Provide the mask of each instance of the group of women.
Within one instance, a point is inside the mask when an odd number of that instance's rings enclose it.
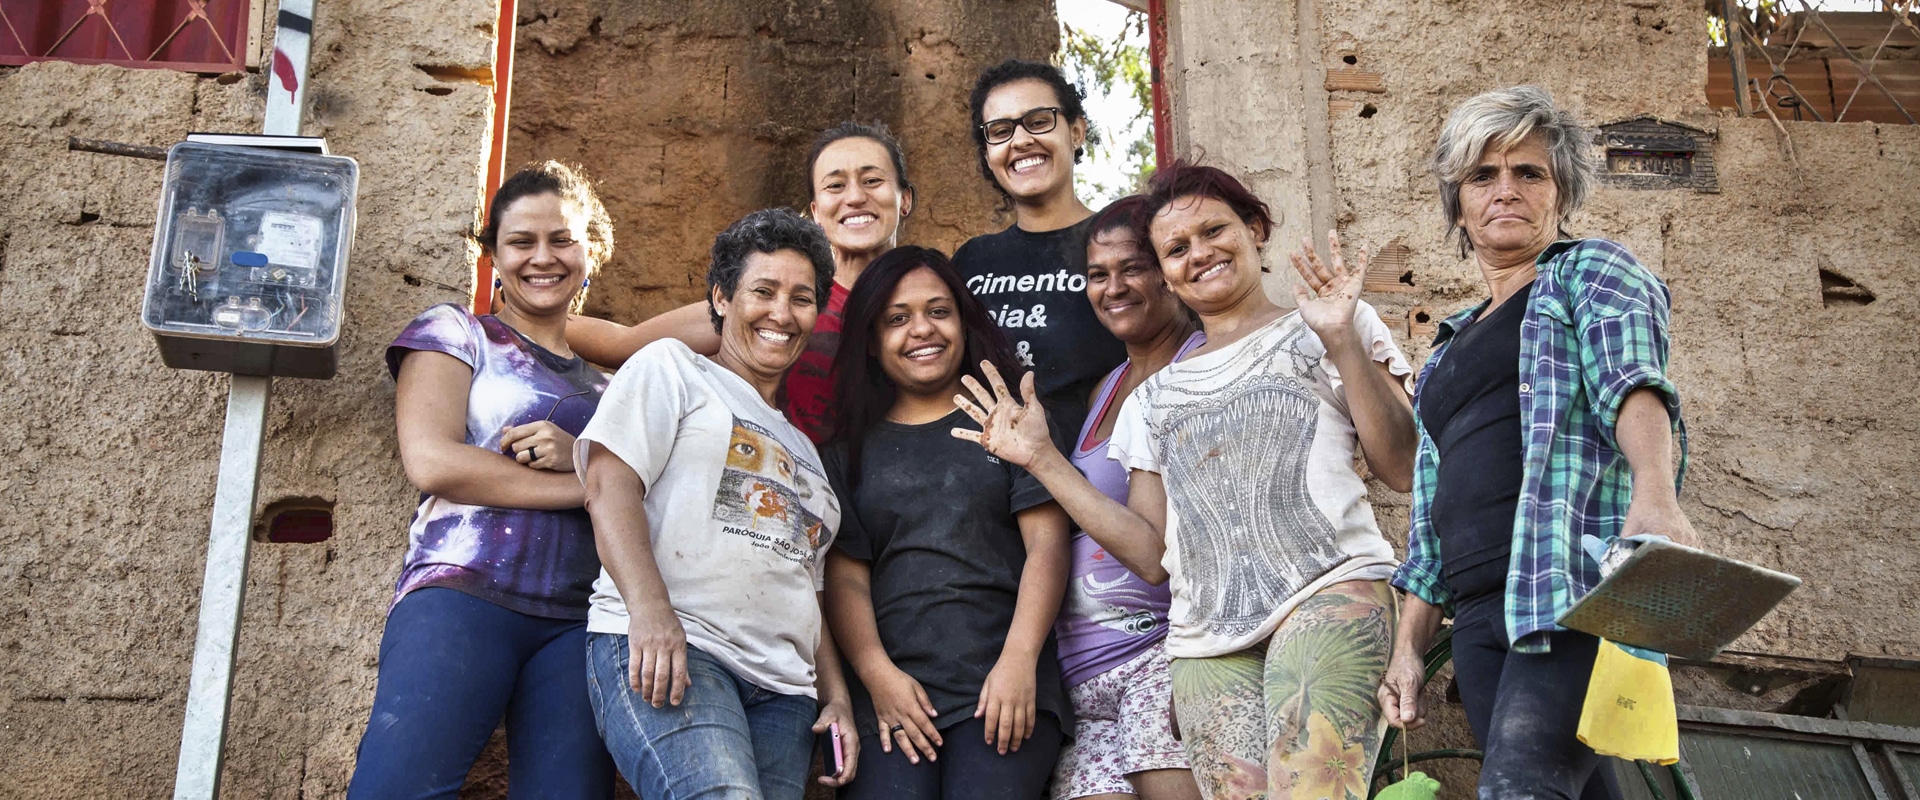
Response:
[[[944,253],[896,243],[918,199],[898,143],[882,127],[847,123],[823,132],[808,155],[809,212],[754,211],[715,238],[705,300],[629,328],[576,315],[590,276],[613,250],[606,212],[578,172],[553,162],[528,167],[500,187],[480,236],[500,276],[495,314],[434,306],[389,347],[402,459],[422,498],[380,651],[378,686],[349,794],[359,797],[451,797],[503,718],[513,796],[610,797],[617,771],[642,798],[801,798],[811,768],[847,798],[1365,798],[1384,727],[1421,724],[1421,654],[1445,618],[1453,619],[1461,699],[1487,756],[1481,798],[1617,797],[1600,760],[1573,735],[1596,640],[1552,622],[1598,575],[1576,545],[1582,535],[1691,534],[1673,495],[1678,396],[1665,378],[1667,290],[1617,244],[1563,236],[1592,179],[1576,122],[1530,86],[1472,98],[1446,123],[1434,161],[1448,227],[1485,275],[1490,299],[1447,320],[1420,379],[1376,312],[1359,298],[1366,258],[1301,243],[1291,311],[1267,298],[1261,264],[1276,224],[1266,204],[1223,170],[1180,162],[1156,174],[1147,192],[1093,212],[1072,191],[1088,123],[1078,92],[1052,66],[1012,60],[983,72],[970,99],[978,165],[1012,210],[1014,225]],[[1414,495],[1409,558],[1400,564],[1373,517],[1365,476]]]

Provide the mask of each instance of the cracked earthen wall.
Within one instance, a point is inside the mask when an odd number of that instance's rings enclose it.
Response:
[[[1406,336],[1406,321],[1422,311],[1434,322],[1485,297],[1481,278],[1445,235],[1427,159],[1446,114],[1469,96],[1504,85],[1538,82],[1592,126],[1647,114],[1713,132],[1719,194],[1600,188],[1569,226],[1575,235],[1617,238],[1670,284],[1673,294],[1672,375],[1682,394],[1692,449],[1681,503],[1709,549],[1803,576],[1806,584],[1732,649],[1827,660],[1854,653],[1920,657],[1920,578],[1920,442],[1920,341],[1915,338],[1920,286],[1913,249],[1920,229],[1920,126],[1774,122],[1715,111],[1706,104],[1706,17],[1691,0],[1556,4],[1426,0],[1387,8],[1358,0],[1300,0],[1281,9],[1230,0],[1183,0],[1173,5],[1171,76],[1179,147],[1244,175],[1286,218],[1267,256],[1276,269],[1269,291],[1286,298],[1284,255],[1305,234],[1336,224],[1348,243],[1389,250],[1405,262],[1385,281],[1405,290],[1367,293],[1417,360],[1424,360],[1431,331]],[[1442,726],[1416,734],[1415,749],[1466,744],[1456,706],[1442,706]],[[1385,531],[1403,541],[1407,499],[1374,485]],[[1454,797],[1472,784],[1472,772],[1442,766]],[[1445,678],[1429,688],[1428,701],[1440,703]]]
[[[701,297],[712,236],[748,211],[771,206],[807,207],[806,150],[817,133],[843,120],[883,121],[900,137],[919,198],[901,241],[950,251],[967,238],[1011,223],[994,217],[998,196],[978,172],[968,128],[967,96],[980,69],[1010,57],[1048,59],[1059,44],[1051,1],[973,2],[966,0],[852,0],[791,4],[728,2],[695,4],[601,0],[524,0],[521,6],[508,164],[549,157],[579,162],[596,178],[614,220],[619,251],[595,281],[586,311],[628,324]]]
[[[165,797],[172,784],[194,635],[227,384],[223,374],[165,370],[137,317],[163,165],[157,162],[66,151],[69,135],[167,147],[191,131],[259,131],[266,83],[259,73],[218,78],[169,71],[43,63],[0,72],[0,294],[0,369],[6,377],[0,407],[17,428],[0,446],[0,620],[0,798]],[[475,251],[461,239],[475,217],[488,134],[494,3],[466,0],[400,6],[373,0],[320,0],[311,58],[305,133],[327,136],[334,152],[356,158],[362,169],[338,377],[329,381],[277,380],[268,419],[258,502],[304,494],[335,502],[335,537],[321,545],[254,544],[226,750],[225,797],[329,797],[341,794],[372,696],[376,646],[414,495],[400,471],[392,435],[392,386],[381,360],[384,344],[405,321],[431,303],[463,297],[472,267]]]
[[[1298,234],[1327,219],[1361,245],[1401,245],[1414,289],[1369,296],[1391,320],[1421,308],[1439,316],[1475,300],[1479,280],[1444,241],[1423,160],[1448,108],[1496,84],[1540,81],[1593,123],[1649,113],[1717,132],[1721,194],[1600,190],[1574,230],[1621,239],[1674,286],[1675,377],[1686,397],[1694,454],[1683,502],[1712,548],[1805,575],[1809,584],[1736,648],[1826,658],[1857,652],[1914,656],[1916,430],[1912,252],[1920,129],[1736,120],[1705,108],[1704,23],[1691,3],[1664,0],[1519,10],[1488,0],[1416,4],[1389,14],[1353,0],[1309,0],[1277,17],[1264,4],[1190,0],[1175,5],[1175,83],[1181,142],[1248,174]],[[223,407],[224,377],[163,370],[133,316],[151,233],[158,164],[65,151],[67,135],[166,145],[190,130],[257,130],[263,82],[44,63],[0,72],[0,194],[0,357],[9,387],[0,400],[17,430],[0,445],[0,493],[8,502],[0,553],[0,797],[159,796],[171,785]],[[372,0],[328,0],[319,9],[308,126],[364,167],[341,375],[331,382],[278,381],[259,501],[306,494],[336,501],[336,537],[325,545],[255,545],[228,748],[227,797],[335,796],[341,791],[372,693],[375,648],[413,497],[395,461],[382,345],[420,307],[465,296],[474,251],[459,238],[475,217],[486,139],[492,3],[469,0],[400,9]],[[692,298],[712,232],[751,207],[803,203],[802,149],[815,130],[847,116],[884,118],[902,132],[925,197],[907,239],[946,247],[989,227],[993,199],[974,171],[960,107],[976,66],[1029,47],[1031,6],[929,2],[833,5],[815,17],[742,10],[672,24],[645,5],[613,15],[557,2],[523,4],[523,82],[516,89],[514,160],[548,155],[586,161],[609,187],[623,246],[591,308],[625,322]],[[706,75],[719,64],[726,97],[702,99],[697,81],[639,80],[624,71],[643,58],[666,75]],[[778,128],[729,107],[736,67],[755,96],[782,109]],[[1381,495],[1384,528],[1404,531],[1404,498]],[[644,157],[658,147],[652,178],[605,167]],[[1822,292],[1822,270],[1874,293]],[[835,105],[798,102],[824,87],[846,89]],[[564,76],[566,60],[584,61],[591,83]],[[612,97],[639,92],[638,123]],[[807,68],[845,75],[847,83],[811,81]],[[754,36],[725,34],[746,20]]]
[[[258,131],[265,78],[43,63],[0,71],[0,330],[0,409],[16,426],[0,443],[0,665],[0,798],[164,797],[172,786],[224,408],[225,376],[163,369],[137,315],[161,174],[160,163],[66,151],[69,135],[166,147],[192,131]],[[462,237],[476,219],[489,133],[494,1],[470,0],[401,5],[373,0],[319,0],[305,133],[327,136],[334,152],[358,158],[362,171],[339,375],[331,381],[277,380],[269,414],[258,504],[307,495],[334,502],[334,537],[323,545],[254,544],[236,673],[223,788],[224,797],[339,797],[372,699],[378,641],[416,495],[400,470],[392,434],[392,384],[381,361],[384,346],[406,321],[433,302],[465,302],[476,252]],[[1046,57],[1055,45],[1051,3],[942,0],[800,4],[772,13],[753,1],[587,5],[525,0],[512,160],[555,155],[589,163],[616,213],[622,256],[596,284],[596,311],[625,320],[695,298],[710,236],[747,209],[804,202],[803,149],[817,130],[846,117],[885,119],[908,139],[914,171],[927,196],[912,222],[911,239],[948,247],[990,226],[993,199],[973,167],[963,100],[980,66],[1008,56]],[[468,796],[500,796],[498,754],[485,758]]]

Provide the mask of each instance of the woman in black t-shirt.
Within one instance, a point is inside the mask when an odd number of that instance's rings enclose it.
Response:
[[[840,413],[822,461],[843,506],[843,522],[826,567],[826,613],[849,667],[849,688],[862,740],[855,780],[842,790],[842,798],[1039,797],[1073,722],[1051,632],[1064,593],[1069,555],[1069,519],[1034,477],[949,433],[973,422],[954,406],[963,381],[984,360],[1019,373],[1009,346],[940,252],[908,246],[885,253],[864,271],[846,302],[842,340],[833,365]]]
[[[970,97],[973,136],[981,171],[1013,211],[1015,224],[1003,231],[973,238],[956,250],[952,263],[1010,341],[1017,363],[1035,373],[1039,394],[1071,428],[1078,429],[1084,416],[1086,400],[1104,375],[1126,358],[1125,347],[1101,325],[1086,300],[1086,227],[1093,213],[1074,193],[1073,171],[1087,141],[1088,125],[1080,94],[1053,65],[1011,59],[982,72]]]

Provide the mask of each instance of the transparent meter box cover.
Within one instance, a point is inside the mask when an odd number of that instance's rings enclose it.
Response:
[[[336,371],[347,262],[354,230],[358,167],[352,158],[250,147],[182,143],[170,148],[142,312],[142,321],[155,336],[168,367],[327,379]]]

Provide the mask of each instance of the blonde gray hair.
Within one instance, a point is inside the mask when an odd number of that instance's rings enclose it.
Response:
[[[1457,237],[1463,258],[1473,250],[1462,222],[1460,189],[1490,146],[1497,152],[1511,148],[1532,136],[1543,135],[1549,156],[1551,175],[1557,191],[1557,236],[1570,239],[1563,225],[1570,215],[1584,203],[1595,181],[1595,168],[1582,125],[1572,113],[1557,107],[1548,91],[1538,86],[1524,85],[1489,91],[1463,102],[1450,115],[1441,132],[1433,154],[1432,170],[1438,182],[1446,228]]]

